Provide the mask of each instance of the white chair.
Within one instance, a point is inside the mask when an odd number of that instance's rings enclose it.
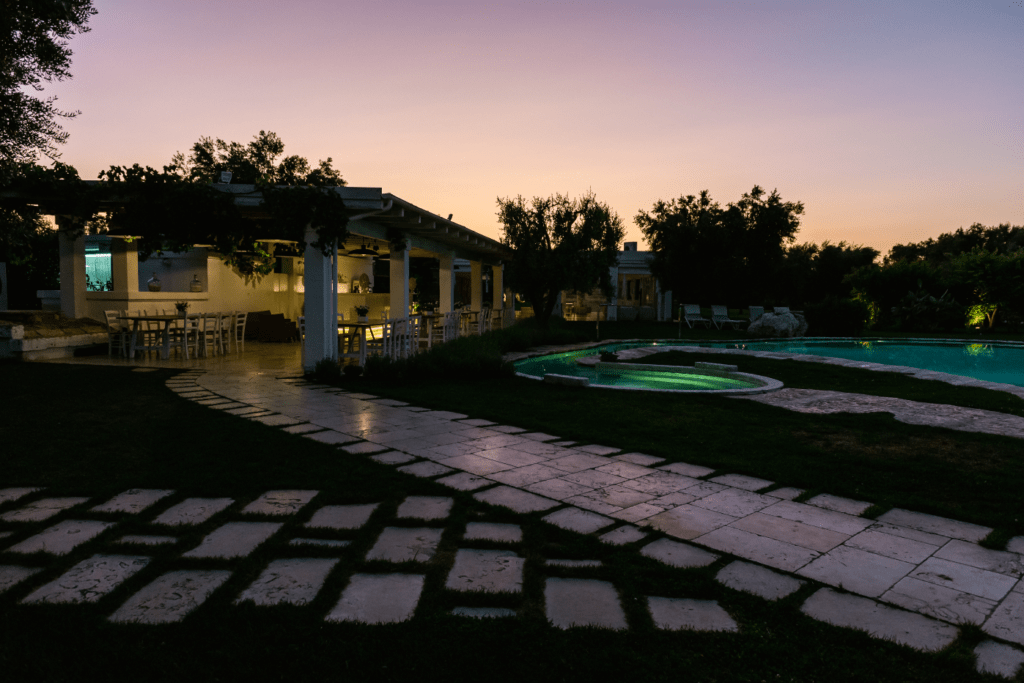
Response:
[[[117,318],[125,312],[114,310],[104,311],[108,334],[108,357],[113,357],[113,352],[116,344],[119,356],[127,356],[127,349],[130,342],[130,329],[127,327],[126,322]]]
[[[712,324],[714,324],[717,329],[721,330],[723,325],[730,324],[735,330],[737,325],[743,324],[746,321],[730,319],[728,314],[728,310],[726,306],[720,306],[712,305]]]
[[[710,328],[711,324],[711,321],[701,315],[700,306],[692,304],[682,304],[683,314],[683,321],[691,328],[693,328],[694,324],[704,324],[705,327]]]
[[[236,311],[234,315],[235,316],[233,328],[235,347],[237,351],[244,351],[245,331],[248,312],[246,311]]]
[[[208,312],[201,315],[199,319],[198,333],[201,350],[201,355],[209,357],[211,347],[215,356],[221,343],[220,332],[220,326],[221,314],[216,312]]]
[[[179,314],[181,319],[173,323],[169,330],[172,345],[179,349],[187,360],[191,358],[189,349],[191,346],[192,352],[197,358],[199,355],[199,337],[200,319],[196,317],[189,318],[187,312],[183,312]]]
[[[749,322],[751,323],[761,317],[764,313],[764,306],[749,306]]]
[[[478,319],[477,333],[481,335],[492,330],[491,313],[491,307],[487,306],[483,306]]]
[[[224,312],[218,313],[219,319],[218,324],[219,328],[218,341],[221,353],[226,354],[230,352],[234,335],[235,311]]]

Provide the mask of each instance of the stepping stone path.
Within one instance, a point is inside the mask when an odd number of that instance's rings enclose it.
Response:
[[[462,540],[483,540],[506,543],[518,543],[522,541],[522,531],[520,525],[492,523],[472,522],[466,524],[466,531]]]
[[[728,631],[734,632],[739,630],[738,625],[716,601],[708,600],[679,599],[659,597],[647,597],[648,605],[655,624],[659,629],[670,630]]]
[[[228,507],[235,502],[229,498],[190,498],[168,509],[154,520],[155,524],[171,526],[189,526],[201,524]]]
[[[1,520],[14,522],[33,522],[44,521],[66,510],[86,502],[89,498],[75,497],[51,498],[36,501],[20,509],[11,511],[0,515]]]
[[[378,507],[376,503],[366,505],[340,505],[326,506],[319,509],[305,526],[311,528],[344,529],[356,529],[362,527],[369,519],[373,512]]]
[[[250,600],[258,605],[274,605],[281,604],[304,605],[313,601],[324,583],[328,574],[339,561],[335,559],[285,559],[272,561],[255,582],[240,595],[235,604]]]
[[[118,610],[111,615],[110,621],[149,624],[157,624],[177,622],[201,605],[210,595],[230,577],[230,571],[214,570],[180,570],[164,574],[127,600]]]
[[[197,547],[190,551],[184,553],[183,557],[192,558],[213,558],[228,559],[246,556],[280,529],[282,525],[278,523],[264,522],[230,522],[218,528],[205,537]]]
[[[7,552],[11,552],[28,554],[42,552],[57,555],[65,555],[78,546],[94,538],[114,524],[104,522],[83,520],[65,520],[28,539],[7,549]]]
[[[525,560],[513,552],[504,550],[469,550],[461,549],[457,551],[453,566],[449,573],[445,587],[451,590],[481,592],[505,592],[520,593],[522,589]]]
[[[627,629],[627,623],[617,594],[612,584],[603,581],[579,579],[550,578],[546,580],[544,593],[547,619],[557,628],[566,629],[578,626],[594,626],[607,629],[622,630]]]
[[[397,563],[410,561],[421,562],[427,562],[434,556],[444,530],[431,528],[409,528],[387,527],[383,531],[375,544],[366,556],[366,560],[381,560]]]
[[[351,621],[371,624],[403,622],[412,617],[423,589],[425,576],[421,575],[403,574],[355,574],[343,592],[340,600],[326,617],[327,621]]]
[[[149,561],[149,557],[139,556],[115,556],[97,555],[79,563],[56,580],[39,588],[24,599],[22,603],[70,603],[95,602],[114,589],[124,581],[145,567]]]
[[[269,491],[248,505],[241,511],[245,514],[260,514],[277,516],[294,514],[307,504],[317,495],[318,491],[302,490]]]
[[[134,514],[142,511],[175,492],[171,490],[139,489],[131,489],[117,496],[105,503],[92,508],[90,512],[111,513],[123,513]]]

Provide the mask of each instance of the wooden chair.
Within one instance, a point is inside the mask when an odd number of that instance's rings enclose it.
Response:
[[[130,329],[127,327],[126,322],[117,318],[125,312],[114,310],[104,311],[108,334],[108,357],[113,357],[113,352],[116,344],[119,356],[127,356],[127,350],[130,339]]]

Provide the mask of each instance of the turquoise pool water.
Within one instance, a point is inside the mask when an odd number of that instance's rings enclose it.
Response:
[[[682,345],[712,348],[733,348],[754,351],[772,351],[842,358],[857,361],[906,366],[970,377],[976,379],[1024,387],[1024,344],[998,343],[980,343],[898,340],[868,340],[802,339],[800,340],[762,341],[738,343],[703,343],[669,340],[658,342],[646,342],[613,344],[597,348],[531,360],[548,372],[559,374],[572,374],[568,366],[575,367],[574,358],[580,355],[593,355],[601,351],[661,345],[665,346]]]
[[[592,385],[638,389],[653,389],[679,391],[697,391],[751,389],[761,385],[743,380],[708,375],[671,373],[633,370],[617,373],[598,372],[597,368],[577,365],[576,358],[597,355],[601,350],[637,347],[641,344],[619,344],[597,349],[592,349],[555,354],[515,362],[517,372],[540,378],[549,373],[587,378]]]

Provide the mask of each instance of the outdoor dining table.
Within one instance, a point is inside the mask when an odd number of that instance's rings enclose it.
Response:
[[[341,347],[342,341],[339,333],[339,355],[343,357],[348,357],[357,358],[359,366],[365,366],[367,355],[367,345],[366,338],[367,330],[373,327],[382,325],[382,321],[355,321],[353,322],[345,321],[338,324],[339,331],[344,328],[356,330],[358,334],[359,344],[358,352],[342,352]]]
[[[200,316],[196,314],[181,315],[177,314],[165,314],[139,315],[126,315],[118,316],[119,320],[133,321],[131,336],[128,354],[128,358],[135,358],[136,351],[141,350],[145,351],[154,350],[160,350],[161,359],[165,360],[169,358],[170,352],[170,327],[173,322],[187,318],[196,319]],[[161,344],[156,345],[144,345],[138,343],[138,336],[140,328],[142,322],[158,322],[163,323],[160,333]]]
[[[419,313],[426,325],[421,326],[421,332],[425,330],[428,349],[432,347],[432,332],[435,322],[439,319],[443,319],[444,314],[440,313]]]

